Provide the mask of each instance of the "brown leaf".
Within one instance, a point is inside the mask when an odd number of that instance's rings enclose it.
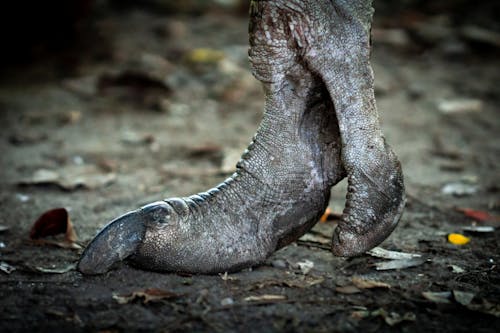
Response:
[[[66,233],[68,229],[69,219],[68,211],[64,208],[56,208],[45,212],[37,219],[30,232],[30,239],[36,239],[59,234]]]
[[[30,239],[34,240],[36,243],[44,245],[46,244],[60,246],[58,247],[77,249],[81,248],[76,242],[78,238],[69,217],[68,211],[64,208],[56,208],[45,212],[35,222],[30,231]],[[65,236],[63,241],[40,239],[45,237],[58,235],[63,233]]]
[[[135,291],[130,294],[124,295],[113,295],[113,299],[114,299],[120,304],[126,304],[137,299],[143,299],[143,303],[146,304],[150,302],[158,302],[164,300],[175,298],[177,298],[181,295],[166,290],[154,288],[149,288],[144,290]]]
[[[390,288],[392,287],[388,284],[383,282],[367,279],[366,279],[359,277],[353,277],[351,280],[356,287],[360,289],[384,288]]]

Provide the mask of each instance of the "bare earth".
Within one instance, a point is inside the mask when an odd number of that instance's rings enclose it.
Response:
[[[264,98],[259,84],[247,70],[247,18],[214,13],[196,17],[164,17],[141,11],[128,11],[106,17],[96,23],[97,39],[81,51],[76,63],[61,65],[60,59],[48,58],[4,75],[0,86],[1,148],[0,213],[0,331],[96,331],[303,332],[392,331],[495,332],[500,326],[500,276],[499,192],[500,102],[498,48],[491,54],[475,53],[472,46],[462,54],[450,55],[435,48],[424,49],[374,40],[373,58],[379,111],[386,136],[402,161],[409,200],[402,221],[394,233],[382,245],[383,249],[419,254],[412,267],[377,271],[375,264],[389,260],[367,255],[351,259],[333,257],[327,247],[336,219],[321,223],[299,241],[277,252],[262,266],[227,275],[214,276],[165,274],[143,271],[124,264],[102,276],[84,277],[73,268],[82,250],[33,243],[28,236],[33,223],[45,210],[66,207],[82,247],[112,218],[149,202],[208,189],[227,177],[260,121]],[[490,213],[490,218],[475,224],[497,228],[483,233],[464,231],[474,221],[455,208],[470,208]],[[330,209],[339,214],[344,205],[345,183],[333,188]],[[468,245],[453,245],[446,239],[449,233],[460,233],[470,238]],[[147,297],[125,297],[146,290]],[[445,101],[458,102],[458,110]]]

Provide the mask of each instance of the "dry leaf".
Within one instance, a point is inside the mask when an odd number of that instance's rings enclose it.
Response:
[[[466,306],[470,304],[474,298],[476,294],[472,293],[455,290],[453,290],[453,294],[455,301],[456,301],[462,305]]]
[[[455,245],[464,245],[470,242],[470,238],[465,236],[461,234],[456,233],[452,233],[447,236],[448,242]]]
[[[452,272],[455,273],[461,273],[465,272],[465,270],[459,266],[455,265],[449,265],[449,268],[450,266]]]
[[[387,259],[398,260],[407,259],[420,258],[421,256],[420,254],[408,253],[387,250],[380,247],[375,247],[366,253],[374,257],[382,258]]]
[[[11,274],[16,268],[13,266],[7,263],[2,261],[1,263],[0,261],[0,271],[1,271],[7,274]]]
[[[63,248],[78,249],[82,247],[75,243],[78,238],[72,224],[67,211],[65,208],[57,208],[44,212],[36,221],[30,231],[30,238],[38,244],[44,245],[46,244],[58,246]],[[49,236],[54,236],[60,234],[65,234],[64,241],[40,239]]]
[[[36,239],[59,234],[66,233],[70,224],[68,212],[65,208],[56,208],[45,212],[38,218],[31,229],[30,234],[30,239]]]
[[[286,300],[286,296],[284,295],[277,295],[269,294],[265,294],[263,295],[255,296],[251,296],[244,298],[244,301],[251,302],[270,302]]]
[[[325,245],[329,245],[331,242],[331,238],[330,238],[318,233],[309,232],[300,237],[300,240],[306,242],[311,242]]]
[[[35,267],[36,270],[43,273],[54,274],[62,274],[76,269],[76,264],[73,263],[66,266],[67,267],[53,268]]]
[[[366,279],[359,277],[353,277],[351,280],[356,287],[360,289],[382,288],[390,288],[392,287],[388,284],[383,282],[367,279]]]
[[[383,262],[375,263],[374,266],[375,266],[377,270],[386,270],[401,269],[413,267],[418,266],[426,262],[426,259],[420,258],[411,258],[413,259],[394,260]]]
[[[446,304],[451,303],[450,300],[452,293],[448,291],[444,292],[422,292],[422,296],[428,300],[431,301],[435,303],[442,303]]]
[[[181,295],[165,290],[153,288],[143,290],[135,291],[130,294],[124,295],[119,295],[117,294],[113,295],[113,299],[114,299],[120,304],[125,304],[133,301],[137,299],[143,299],[143,303],[146,304],[150,302],[156,302],[173,298],[177,298]]]
[[[353,285],[346,285],[348,286],[343,286],[337,287],[334,289],[338,292],[344,294],[351,294],[360,293],[361,291],[360,289]]]

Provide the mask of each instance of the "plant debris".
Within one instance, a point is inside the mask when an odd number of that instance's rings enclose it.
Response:
[[[449,233],[447,237],[449,243],[456,245],[464,245],[469,243],[470,242],[470,238],[465,236],[461,234],[455,233]]]
[[[413,267],[418,266],[428,261],[419,254],[394,251],[387,250],[380,247],[376,247],[366,253],[372,256],[385,259],[390,259],[390,261],[380,262],[373,264],[377,270],[384,270],[401,269]]]
[[[351,280],[354,285],[355,286],[360,289],[384,288],[388,289],[392,287],[389,284],[379,281],[363,278],[355,276]]]
[[[76,269],[76,265],[77,264],[73,263],[66,266],[57,268],[53,268],[39,267],[40,266],[35,267],[35,270],[39,272],[50,274],[63,274]]]
[[[408,253],[396,251],[392,251],[384,249],[380,247],[375,247],[367,252],[367,254],[371,255],[371,256],[380,258],[396,260],[410,259],[423,257],[421,256],[423,255],[412,253]]]
[[[282,301],[287,299],[288,298],[284,295],[267,294],[256,296],[249,296],[244,298],[244,301],[249,302],[259,302],[270,303]]]
[[[462,267],[455,265],[449,265],[449,267],[453,273],[458,273],[456,274],[464,273],[465,271]]]
[[[422,296],[426,299],[435,303],[442,303],[447,304],[451,303],[450,299],[451,301],[452,294],[450,291],[440,292],[432,292],[428,291],[430,292],[422,292]]]
[[[170,291],[161,289],[153,288],[149,288],[147,289],[135,291],[129,294],[114,294],[112,298],[120,304],[126,304],[141,298],[143,304],[153,303],[171,299],[179,298],[181,295]]]
[[[324,282],[325,278],[321,276],[307,275],[302,275],[292,274],[292,277],[283,279],[271,279],[252,284],[245,289],[248,291],[257,290],[273,286],[286,287],[293,288],[297,288],[301,289],[310,287]]]
[[[427,259],[423,258],[411,258],[413,259],[392,260],[383,262],[379,262],[374,264],[376,270],[393,270],[409,268],[419,266],[427,262]]]
[[[402,315],[395,312],[389,312],[381,308],[373,311],[361,310],[355,311],[351,313],[351,317],[355,319],[363,319],[373,317],[382,317],[387,325],[394,326],[404,321],[416,321],[416,315],[411,312],[407,312]]]

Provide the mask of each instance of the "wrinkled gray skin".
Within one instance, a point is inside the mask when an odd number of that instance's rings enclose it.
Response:
[[[87,247],[77,267],[84,274],[103,274],[116,262],[128,257],[136,265],[149,270],[200,273],[232,271],[261,263],[274,251],[294,241],[313,226],[326,208],[331,187],[347,175],[348,185],[347,202],[340,222],[333,235],[332,252],[340,256],[353,256],[361,254],[383,241],[397,225],[405,203],[402,171],[397,158],[386,143],[380,130],[373,89],[373,76],[369,61],[370,45],[371,1],[335,0],[271,0],[267,1],[252,1],[250,11],[250,45],[249,56],[253,74],[264,86],[266,100],[263,120],[252,142],[241,158],[232,176],[214,189],[186,198],[175,198],[153,203],[119,217],[106,226]]]

